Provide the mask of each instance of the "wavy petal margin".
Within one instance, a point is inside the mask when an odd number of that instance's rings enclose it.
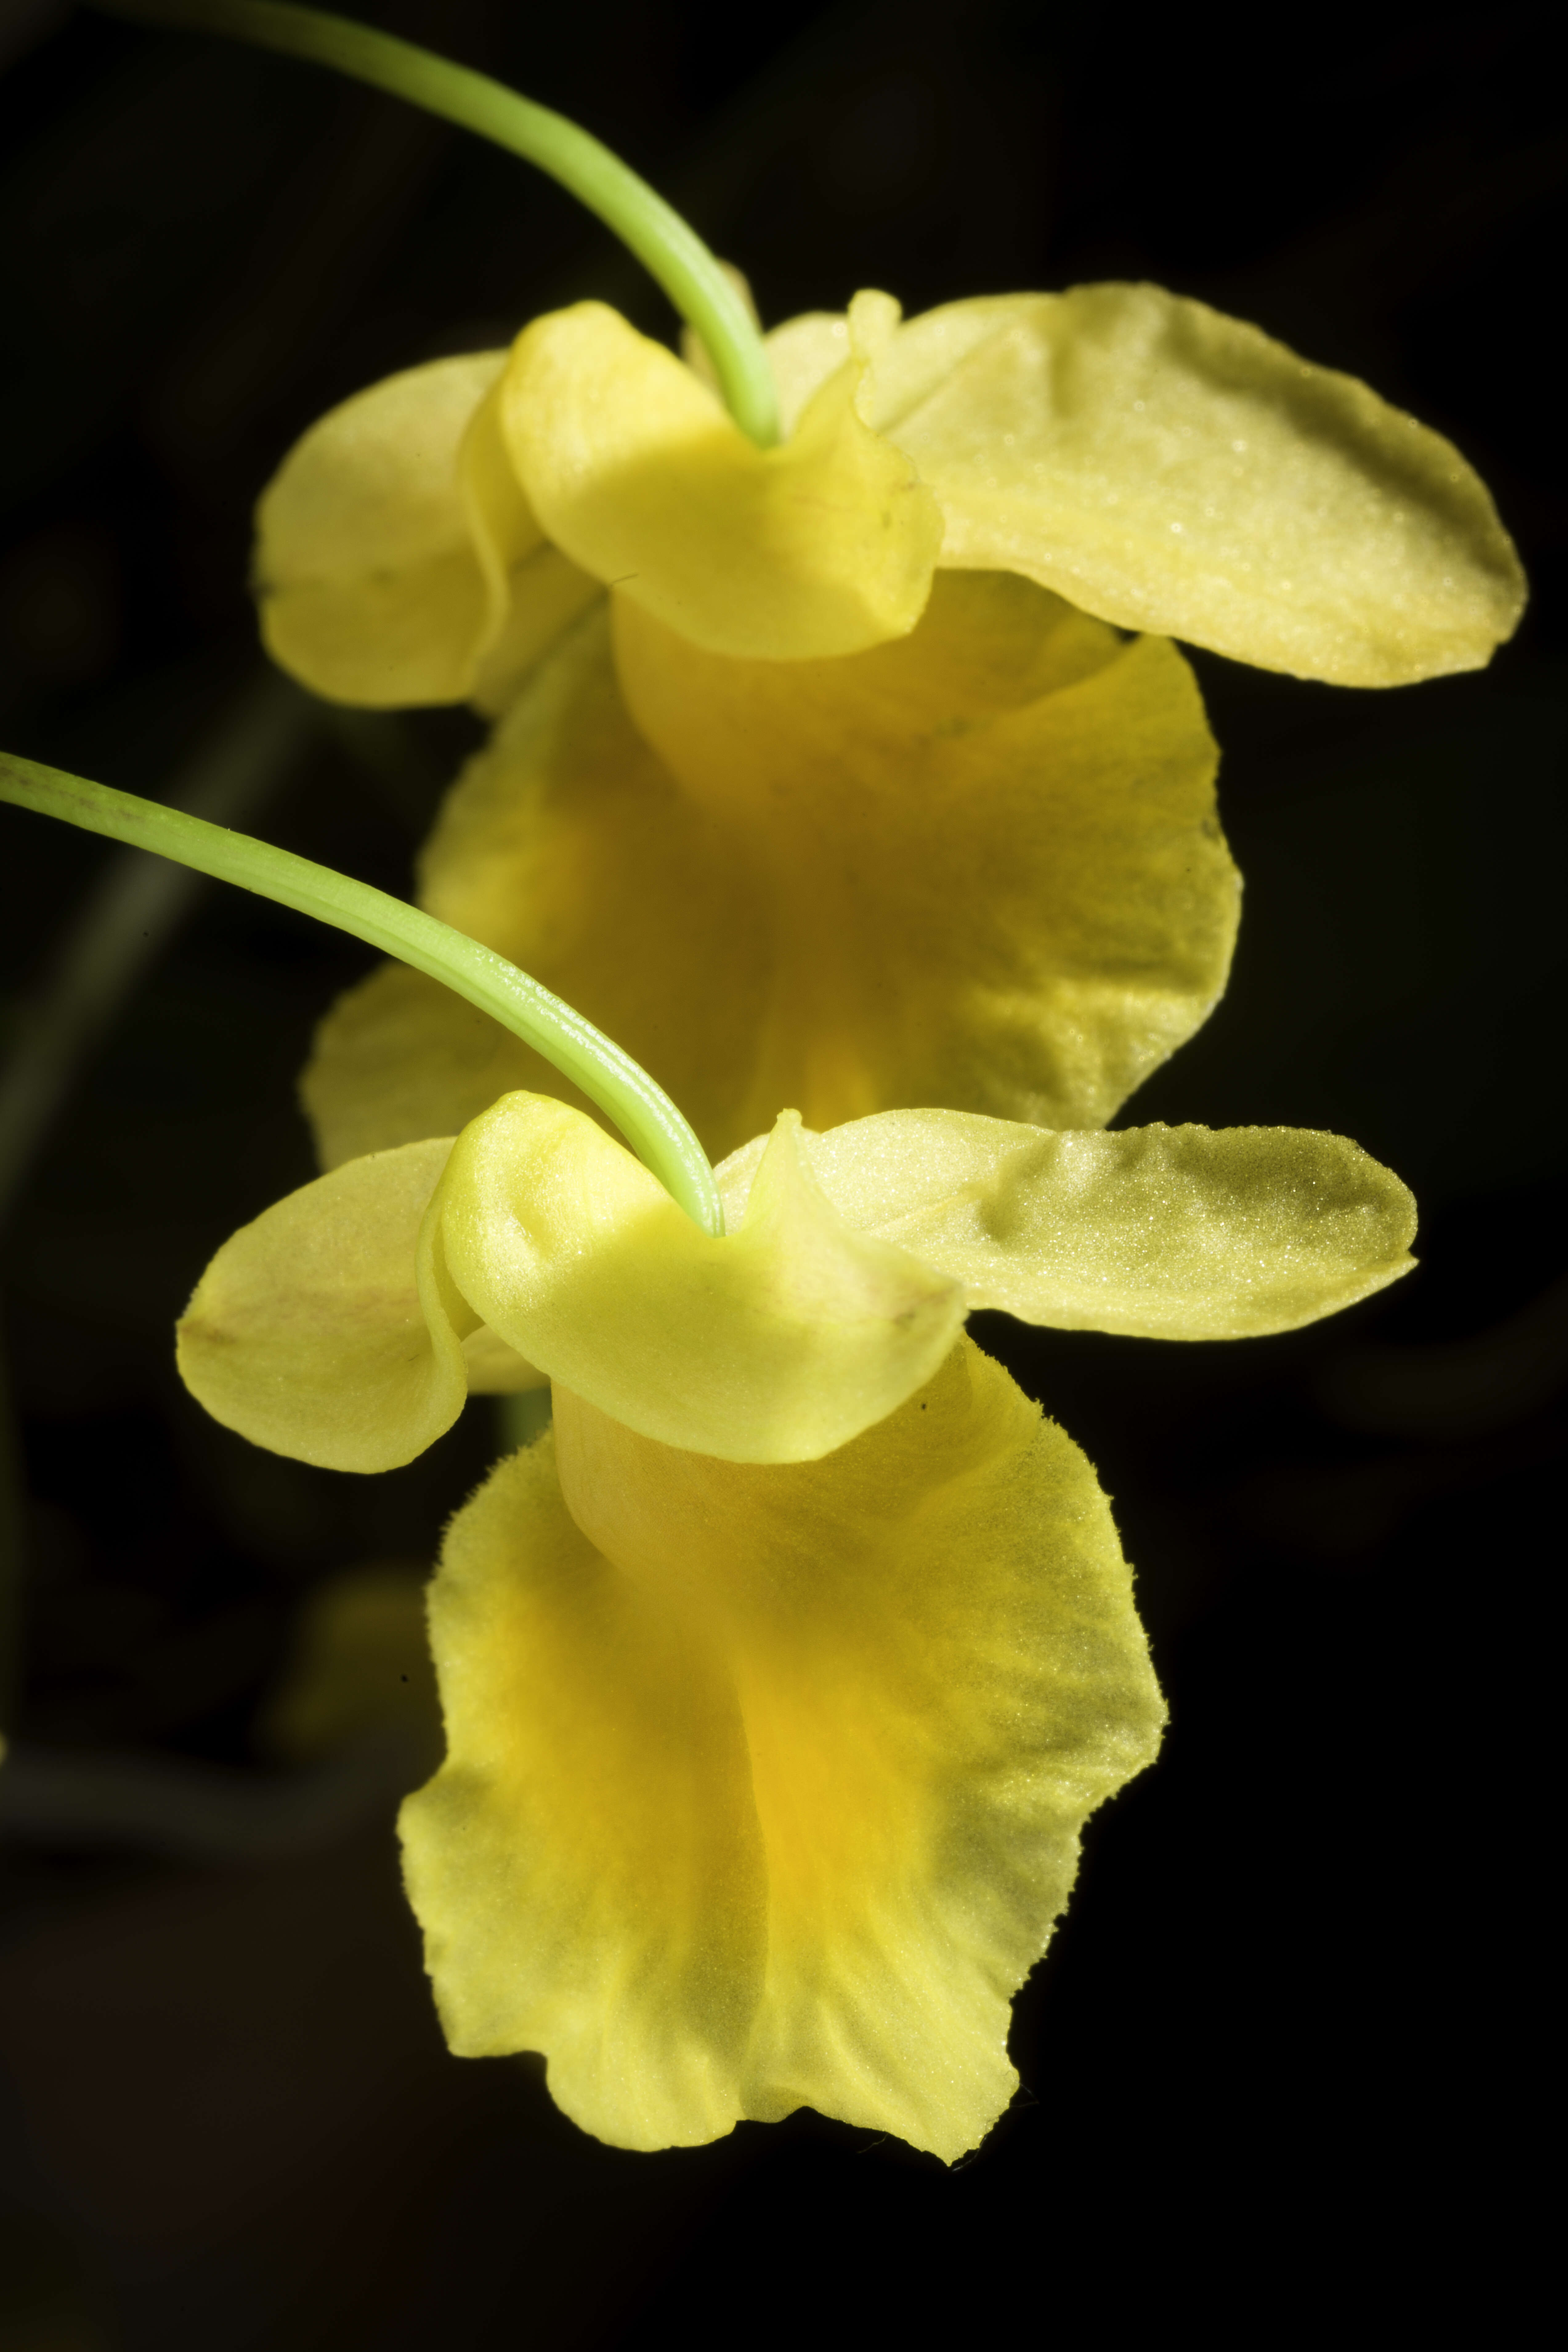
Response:
[[[1164,1716],[1108,1506],[1084,1457],[986,1357],[964,1341],[899,1412],[821,1463],[777,1468],[722,1465],[649,1444],[558,1390],[555,1435],[505,1463],[452,1525],[431,1598],[432,1638],[447,1726],[448,1762],[401,1814],[406,1875],[449,2043],[461,2055],[543,2050],[552,2095],[582,2127],[628,2148],[694,2144],[806,2105],[953,2159],[981,2141],[1016,2087],[1005,2049],[1009,2004],[1068,1899],[1087,1815],[1154,1757]]]

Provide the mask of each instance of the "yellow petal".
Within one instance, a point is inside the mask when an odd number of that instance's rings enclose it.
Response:
[[[782,426],[786,436],[794,431],[812,397],[851,357],[848,318],[830,313],[805,313],[771,331],[764,339],[778,395]]]
[[[1451,445],[1344,374],[1308,363],[1254,327],[1150,285],[1108,285],[951,304],[910,322],[877,353],[864,404],[868,421],[912,457],[946,518],[943,564],[1017,570],[1120,626],[1160,631],[1263,667],[1351,685],[1385,686],[1480,666],[1515,627],[1525,593],[1520,564],[1484,486]]]
[[[665,1443],[741,1462],[790,1461],[819,1457],[888,1413],[926,1379],[951,1346],[963,1318],[962,1291],[893,1246],[847,1232],[798,1160],[798,1118],[783,1118],[759,1163],[742,1226],[720,1241],[704,1234],[632,1155],[576,1110],[538,1096],[512,1095],[469,1126],[457,1142],[440,1190],[437,1245],[447,1276],[478,1317],[527,1360],[629,1427]]]
[[[1054,1134],[937,1108],[890,1113],[805,1139],[805,1156],[824,1192],[848,1225],[891,1240],[964,1285],[971,1307],[1000,1307],[1031,1323],[1172,1339],[1229,1339],[1289,1329],[1342,1309],[1409,1272],[1416,1208],[1407,1187],[1352,1142],[1331,1134],[1280,1129],[1142,1128],[1131,1131]],[[742,1215],[755,1144],[718,1171],[727,1215]]]
[[[383,708],[475,698],[487,712],[501,710],[538,656],[600,593],[599,585],[547,542],[511,468],[496,419],[504,352],[447,358],[396,375],[356,395],[320,420],[290,452],[258,506],[257,574],[264,639],[274,658],[314,690],[338,701]]]
[[[913,635],[841,662],[781,665],[709,656],[616,596],[616,662],[632,717],[694,803],[751,845],[771,884],[773,972],[744,1091],[722,1121],[700,1095],[700,1130],[721,1151],[765,1126],[778,1102],[798,1103],[809,1125],[826,1128],[893,1104],[943,1103],[1062,1126],[1097,1125],[1205,1018],[1224,987],[1237,920],[1238,886],[1214,812],[1215,750],[1189,668],[1168,642],[1121,643],[1112,631],[1014,575],[943,573]]]
[[[461,1341],[480,1321],[443,1286],[420,1243],[423,1223],[452,1148],[450,1139],[419,1142],[348,1164],[285,1198],[230,1238],[208,1266],[178,1328],[178,1365],[185,1384],[215,1418],[262,1446],[321,1466],[365,1473],[395,1467],[414,1458],[456,1421],[468,1390]]]
[[[784,1103],[821,1129],[890,1106],[933,1101],[1068,1128],[1098,1124],[1199,1024],[1225,986],[1240,890],[1214,813],[1215,751],[1190,670],[1167,643],[1131,645],[1016,576],[949,573],[910,638],[839,661],[780,665],[710,657],[616,599],[620,657],[629,693],[662,761],[629,721],[598,624],[588,623],[544,662],[495,739],[451,793],[421,863],[422,902],[537,976],[614,1036],[668,1089],[716,1158],[768,1128]],[[570,1095],[542,1062],[435,983],[390,969],[343,999],[321,1029],[304,1092],[327,1162],[460,1126],[509,1087]]]
[[[383,708],[459,700],[469,691],[477,652],[493,625],[486,582],[473,544],[458,472],[458,449],[476,411],[505,365],[505,353],[487,352],[445,359],[395,375],[346,401],[314,425],[290,452],[258,504],[257,565],[263,636],[274,658],[315,691],[339,701]]]
[[[899,1412],[820,1463],[778,1468],[720,1464],[650,1444],[558,1391],[556,1436],[506,1462],[453,1524],[431,1599],[432,1637],[447,1727],[448,1763],[401,1815],[408,1881],[450,2045],[463,2055],[544,2050],[552,2095],[582,2126],[617,2145],[645,2148],[711,2140],[742,2117],[772,2120],[804,2104],[954,2158],[980,2141],[1013,2093],[1006,2010],[1071,1888],[1083,1820],[1155,1753],[1163,1713],[1108,1507],[1081,1453],[966,1342]]]
[[[865,426],[855,405],[863,362],[852,359],[814,395],[787,443],[771,452],[755,449],[693,372],[600,303],[583,303],[532,322],[514,344],[502,391],[502,428],[518,478],[550,538],[584,570],[624,592],[674,628],[716,652],[787,659],[845,654],[908,632],[924,605],[942,536],[941,516],[907,460]]]

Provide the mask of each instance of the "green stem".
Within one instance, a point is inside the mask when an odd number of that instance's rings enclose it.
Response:
[[[567,1005],[506,960],[419,909],[311,861],[195,816],[5,753],[0,753],[0,798],[159,855],[277,901],[342,929],[446,984],[535,1049],[603,1111],[682,1208],[710,1235],[723,1234],[723,1213],[710,1168],[697,1139],[678,1108],[638,1065]]]
[[[523,157],[552,175],[607,225],[643,263],[706,345],[732,418],[758,446],[773,447],[781,437],[775,385],[761,335],[743,300],[707,247],[663,199],[597,140],[562,115],[531,102],[490,78],[353,20],[275,0],[94,0],[107,13],[143,22],[226,35],[337,69],[462,126]]]

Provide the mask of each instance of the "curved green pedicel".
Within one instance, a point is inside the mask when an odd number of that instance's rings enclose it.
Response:
[[[677,1108],[641,1067],[572,1008],[501,957],[416,908],[296,855],[183,813],[6,753],[0,753],[0,798],[165,857],[261,895],[343,930],[446,984],[534,1048],[604,1112],[684,1211],[711,1236],[723,1234],[723,1214],[710,1167],[696,1136]]]
[[[94,0],[107,13],[152,24],[226,35],[337,69],[468,129],[536,164],[567,188],[637,256],[705,344],[733,420],[758,446],[772,447],[781,439],[776,391],[762,337],[742,298],[707,247],[663,199],[597,140],[562,115],[532,102],[489,78],[353,20],[273,0]]]

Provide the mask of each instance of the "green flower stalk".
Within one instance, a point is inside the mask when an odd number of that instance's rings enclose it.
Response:
[[[722,1214],[709,1163],[683,1116],[639,1066],[570,1007],[501,957],[426,914],[384,893],[282,849],[199,818],[12,755],[0,752],[0,798],[174,860],[347,931],[458,992],[544,1057],[605,1112],[690,1218],[710,1235],[722,1234]]]
[[[491,78],[351,19],[274,0],[94,0],[104,12],[150,24],[223,35],[338,70],[461,126],[533,163],[559,182],[601,219],[647,268],[706,349],[731,415],[753,444],[766,449],[780,438],[777,395],[759,333],[742,296],[712,254],[679,214],[599,141],[561,114],[527,100]]]

